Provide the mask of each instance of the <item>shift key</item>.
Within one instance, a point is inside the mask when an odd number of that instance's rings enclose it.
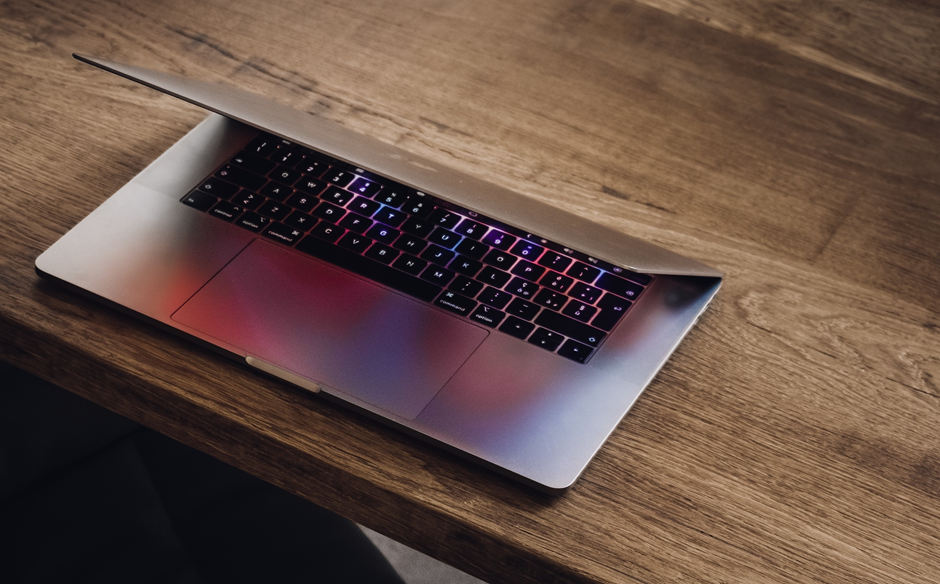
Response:
[[[543,310],[534,322],[538,325],[596,348],[606,335],[606,333],[600,330],[570,318],[549,310]]]

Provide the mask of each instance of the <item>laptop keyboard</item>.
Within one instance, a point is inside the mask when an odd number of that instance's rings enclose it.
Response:
[[[275,136],[263,133],[182,199],[182,203],[456,314],[581,363],[585,363],[652,280],[651,276],[622,269],[403,185]]]

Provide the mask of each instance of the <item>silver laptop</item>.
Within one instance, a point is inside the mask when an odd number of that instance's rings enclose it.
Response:
[[[47,250],[36,261],[37,272],[208,345],[267,374],[354,407],[543,490],[558,491],[570,487],[696,321],[721,285],[720,271],[342,127],[244,91],[100,59],[76,56],[80,60],[210,110],[208,117]]]

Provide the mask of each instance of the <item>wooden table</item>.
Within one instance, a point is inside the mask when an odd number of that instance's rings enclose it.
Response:
[[[940,570],[940,5],[928,2],[751,0],[336,2],[26,0],[0,3],[0,358],[491,582],[937,582]],[[71,60],[73,50],[244,87],[716,266],[728,277],[715,302],[570,493],[545,497],[357,415],[260,376],[101,305],[39,281],[32,268],[36,256],[202,118],[203,111]]]

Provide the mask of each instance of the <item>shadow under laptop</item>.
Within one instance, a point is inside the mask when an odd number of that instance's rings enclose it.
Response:
[[[0,362],[0,541],[0,582],[127,582],[154,583],[270,582],[470,583],[479,581],[373,532],[363,532],[356,524],[10,366]]]

